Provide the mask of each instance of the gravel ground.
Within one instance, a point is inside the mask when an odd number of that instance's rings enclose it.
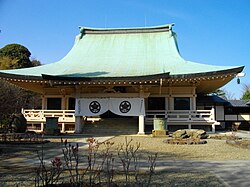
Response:
[[[238,147],[236,147],[226,144],[226,140],[207,139],[207,144],[191,145],[175,145],[167,144],[163,142],[167,137],[152,137],[149,135],[145,135],[145,136],[117,136],[109,140],[115,143],[114,146],[115,147],[125,142],[125,137],[128,139],[132,139],[134,143],[139,141],[140,145],[140,151],[144,153],[148,153],[152,154],[154,153],[158,153],[158,159],[169,160],[250,160],[250,149],[246,149]]]
[[[132,144],[140,143],[140,154],[146,159],[148,154],[158,153],[158,161],[171,160],[197,160],[217,161],[232,160],[250,160],[250,149],[246,149],[232,146],[226,144],[226,140],[207,139],[207,144],[195,145],[171,145],[163,142],[167,137],[151,137],[150,135],[140,136],[135,135],[133,136],[117,136],[110,139],[109,142],[114,142],[113,149],[115,150],[119,144],[124,144],[126,138],[128,140],[133,139]],[[200,186],[225,186],[225,184],[214,174],[208,171],[201,171],[198,169],[178,168],[176,169],[170,169],[163,171],[157,171],[156,175],[153,176],[153,183],[151,186]],[[34,179],[35,173],[34,168],[21,168],[17,167],[13,168],[0,167],[0,186],[34,186]],[[27,156],[30,154],[34,156],[35,152],[24,151],[18,152],[9,156],[17,159],[24,154]],[[59,138],[53,138],[49,140],[54,143],[49,143],[47,147],[59,147],[61,139]],[[8,157],[5,153],[0,156],[0,162],[4,162]],[[73,138],[69,142],[79,141],[81,139]]]

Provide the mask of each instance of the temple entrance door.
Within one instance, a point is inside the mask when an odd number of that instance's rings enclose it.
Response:
[[[101,116],[101,118],[106,118],[104,117],[111,119],[117,118],[124,119],[124,118],[129,119],[138,119],[139,117],[139,127],[138,134],[144,134],[144,123],[145,109],[144,98],[100,98],[96,97],[98,98],[76,98],[76,99],[75,115],[77,119],[80,116],[86,116],[90,117]]]

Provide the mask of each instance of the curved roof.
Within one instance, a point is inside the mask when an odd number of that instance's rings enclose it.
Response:
[[[237,73],[242,71],[244,67],[242,66],[233,67],[229,66],[216,66],[197,63],[185,60],[180,56],[176,40],[176,36],[172,29],[173,24],[154,27],[141,28],[107,29],[99,29],[80,27],[80,33],[76,38],[74,46],[64,58],[57,62],[36,67],[20,69],[0,71],[0,76],[24,76],[31,79],[36,79],[45,78],[81,78],[101,79],[104,78],[118,78],[141,77],[157,75],[167,75],[175,77],[184,76],[196,76],[196,74],[207,74],[226,71],[232,71]]]
[[[249,100],[228,100],[228,105],[226,106],[237,107],[249,107]]]

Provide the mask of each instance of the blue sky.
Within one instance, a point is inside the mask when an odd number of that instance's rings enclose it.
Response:
[[[173,30],[177,33],[180,52],[184,59],[196,62],[213,65],[232,66],[246,65],[244,71],[246,75],[241,81],[240,85],[236,84],[236,79],[232,81],[224,89],[238,99],[242,93],[243,84],[250,84],[250,70],[248,66],[250,58],[250,0],[0,0],[0,47],[4,47],[6,44],[17,43],[24,45],[31,51],[33,57],[39,60],[44,64],[51,63],[59,60],[64,57],[73,46],[75,36],[79,33],[78,26],[99,27],[139,27],[161,25],[171,23],[175,23]]]

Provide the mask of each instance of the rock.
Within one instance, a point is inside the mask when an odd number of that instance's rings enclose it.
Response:
[[[186,133],[187,133],[189,137],[196,138],[204,139],[208,138],[208,133],[207,135],[206,131],[199,129],[186,129]]]
[[[180,129],[182,130],[178,130],[173,133],[172,137],[176,139],[178,138],[180,139],[187,138],[191,138],[206,139],[208,137],[208,133],[207,135],[206,131],[199,129]]]
[[[199,144],[206,144],[208,142],[206,140],[202,140],[197,143]]]
[[[172,135],[173,138],[177,139],[178,138],[183,139],[184,138],[188,138],[188,136],[186,132],[186,130],[181,130],[183,129],[175,131]]]

